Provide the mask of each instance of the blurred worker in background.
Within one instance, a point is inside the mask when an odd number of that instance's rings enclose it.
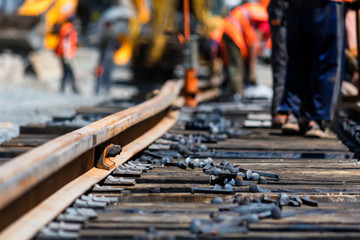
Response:
[[[266,42],[270,35],[270,29],[268,21],[268,15],[266,9],[263,5],[255,2],[248,2],[237,7],[232,10],[221,26],[213,30],[211,34],[211,37],[215,45],[213,52],[219,52],[215,49],[219,49],[222,56],[224,65],[228,76],[228,80],[233,84],[234,89],[239,95],[243,94],[246,85],[255,85],[256,83],[255,69],[256,65],[257,57],[261,52],[264,46],[264,42]]]
[[[65,88],[68,81],[70,82],[72,89],[74,93],[78,94],[79,92],[78,87],[77,89],[74,73],[72,67],[72,59],[74,58],[76,51],[78,38],[77,36],[77,32],[72,22],[74,20],[74,16],[71,16],[62,24],[59,30],[59,39],[58,44],[55,50],[56,55],[59,56],[62,66],[63,71],[63,75],[61,81],[61,86],[60,91],[65,93]]]
[[[343,69],[344,43],[345,29],[344,22],[344,3],[338,1],[318,0],[291,0],[289,5],[288,16],[287,40],[289,61],[288,63],[284,94],[280,105],[279,112],[287,115],[286,123],[281,127],[284,134],[292,134],[305,133],[305,137],[326,137],[325,128],[325,123],[331,120],[332,104],[336,103]]]
[[[141,30],[142,25],[148,23],[150,19],[150,10],[145,0],[134,0],[130,1],[119,1],[116,6],[109,9],[104,13],[99,22],[101,36],[99,45],[100,55],[98,64],[95,70],[96,81],[95,86],[95,94],[99,94],[102,89],[108,94],[110,90],[113,79],[112,78],[112,72],[115,66],[127,66],[132,58],[133,56],[133,49]]]
[[[284,124],[286,119],[286,115],[278,113],[278,108],[280,104],[284,89],[287,61],[286,36],[287,15],[288,5],[289,5],[288,0],[271,0],[271,1],[268,7],[269,20],[271,31],[272,50],[271,53],[271,61],[273,85],[273,95],[271,108],[272,122],[272,128],[280,128]]]
[[[104,26],[99,46],[100,53],[99,62],[95,70],[96,83],[95,86],[95,94],[99,94],[100,90],[103,89],[105,90],[105,93],[109,93],[111,85],[112,79],[111,81],[111,76],[112,70],[115,65],[113,58],[115,51],[119,48],[119,44],[117,40],[117,36],[112,32],[112,22],[105,22],[103,28]]]
[[[148,78],[152,79],[151,83],[157,88],[156,85],[168,79],[176,77],[181,77],[181,71],[176,71],[175,68],[184,62],[182,45],[184,42],[183,32],[184,28],[183,13],[183,1],[156,0],[152,1],[151,24],[146,25],[152,31],[144,31],[141,38],[138,42],[137,48],[134,52],[134,57],[132,60],[132,65],[134,72],[134,80],[139,84],[143,85],[144,80],[148,83]],[[224,4],[222,0],[209,0],[205,1],[190,1],[190,34],[197,34],[191,40],[199,43],[199,58],[202,64],[210,64],[210,32],[222,19],[221,15]],[[197,71],[199,78],[203,77],[204,71]],[[149,83],[145,85],[149,88]],[[198,58],[196,56],[193,60]]]

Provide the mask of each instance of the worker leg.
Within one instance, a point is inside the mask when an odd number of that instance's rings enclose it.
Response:
[[[224,33],[223,39],[225,42],[227,54],[228,62],[228,76],[231,82],[236,93],[242,95],[244,91],[244,61],[242,58],[240,50],[232,40],[230,37],[225,34]]]
[[[96,77],[95,89],[95,93],[96,95],[99,94],[101,83],[102,85],[102,76],[97,76],[99,77]]]
[[[271,58],[271,62],[273,78],[273,94],[271,110],[271,114],[273,117],[277,114],[281,99],[283,94],[285,82],[286,67],[287,61],[286,38],[286,25],[281,25],[279,26],[271,26],[272,49]]]
[[[302,1],[292,1],[289,7],[288,14],[287,35],[286,33],[287,43],[288,61],[285,84],[283,95],[279,109],[279,112],[284,113],[293,113],[296,117],[300,117],[302,114],[301,106],[306,95],[310,80],[312,68],[311,61],[311,52],[312,36],[306,31],[304,31],[303,24],[303,20],[305,12],[303,10]]]
[[[68,62],[67,65],[68,70],[69,74],[69,78],[72,88],[73,92],[78,94],[79,92],[78,87],[76,85],[76,81],[75,77],[71,63],[72,62]]]
[[[66,80],[67,82],[68,74],[66,64],[63,58],[60,58],[60,60],[62,68],[62,72],[61,85],[60,90],[61,92],[65,92]]]
[[[311,78],[311,83],[309,95],[308,95],[305,108],[307,117],[320,123],[322,121],[329,121],[333,94],[335,94],[335,102],[337,99],[338,89],[334,92],[335,83],[337,83],[338,88],[340,88],[341,75],[343,71],[344,53],[344,38],[345,34],[344,31],[345,27],[344,18],[345,14],[341,3],[329,2],[326,5],[318,7],[313,10],[313,19],[311,28],[314,39],[312,57],[312,65],[314,66]]]
[[[102,80],[103,86],[102,86],[106,93],[109,93],[110,91],[111,86],[112,82],[112,77],[111,79],[112,74],[112,70],[114,66],[114,62],[111,60],[109,61],[107,61],[104,66],[104,72],[102,78]]]

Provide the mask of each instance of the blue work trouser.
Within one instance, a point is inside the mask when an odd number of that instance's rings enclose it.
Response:
[[[338,93],[338,88],[341,78],[344,54],[344,8],[342,4],[324,0],[292,0],[289,7],[287,37],[288,58],[289,56],[284,93],[280,107],[280,112],[291,112],[298,116],[305,116],[310,119],[318,121],[326,120],[330,120],[331,105]]]
[[[102,88],[106,92],[104,93],[109,93],[110,91],[111,86],[112,82],[112,72],[115,66],[115,64],[113,58],[114,53],[115,53],[119,46],[118,45],[117,39],[112,38],[110,39],[105,39],[100,49],[100,52],[99,65],[102,65],[104,69],[102,75],[97,77],[96,79],[95,88],[95,93],[98,95]]]
[[[112,82],[112,78],[111,77],[113,69],[115,65],[112,59],[108,59],[102,63],[104,68],[104,71],[102,75],[96,78],[95,93],[98,94],[99,94],[101,89],[102,89],[107,93],[109,93]]]

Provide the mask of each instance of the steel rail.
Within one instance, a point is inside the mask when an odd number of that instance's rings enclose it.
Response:
[[[21,239],[31,239],[48,223],[64,210],[73,202],[97,183],[109,175],[113,170],[103,170],[94,167],[79,177],[75,179],[60,189],[52,195],[43,201],[9,226],[0,233],[0,239],[16,240]],[[137,153],[146,147],[172,127],[176,123],[179,114],[179,110],[175,110],[171,112],[155,126],[148,131],[143,135],[123,147],[123,153],[112,159],[117,167],[128,160]]]
[[[59,137],[44,144],[12,160],[0,167],[0,217],[0,229],[3,229],[18,218],[59,189],[81,175],[93,168],[96,159],[109,143],[119,144],[123,146],[127,144],[143,134],[149,129],[154,126],[165,116],[168,109],[178,97],[183,86],[183,81],[167,81],[157,96],[143,103],[128,109],[111,115],[105,118],[79,129]],[[20,200],[25,197],[26,201]]]

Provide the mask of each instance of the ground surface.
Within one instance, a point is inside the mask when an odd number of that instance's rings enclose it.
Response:
[[[58,92],[61,74],[57,58],[50,52],[43,52],[33,57],[38,73],[38,78],[31,75],[25,75],[22,73],[24,68],[22,61],[19,57],[9,54],[0,55],[0,142],[4,141],[18,134],[18,127],[33,122],[45,122],[50,120],[52,116],[69,116],[74,114],[74,110],[82,106],[92,106],[115,96],[118,98],[127,98],[133,94],[135,90],[128,87],[114,87],[108,96],[104,94],[97,96],[93,94],[94,82],[93,70],[96,64],[98,56],[97,51],[93,49],[80,49],[74,61],[74,68],[78,86],[81,92],[79,95],[72,93],[69,88],[65,93]]]
[[[78,86],[81,92],[79,95],[74,94],[68,89],[64,94],[59,92],[59,88],[61,72],[58,60],[51,52],[40,52],[31,56],[37,76],[23,74],[24,64],[22,59],[16,55],[8,54],[0,54],[0,142],[6,141],[12,137],[17,136],[19,126],[34,122],[39,123],[49,121],[52,116],[68,116],[74,114],[74,110],[82,106],[91,106],[116,96],[118,98],[128,98],[137,91],[135,89],[125,85],[118,85],[111,89],[110,94],[97,96],[93,95],[94,83],[94,77],[93,73],[98,59],[98,53],[96,49],[86,48],[82,48],[78,50],[73,64]],[[266,95],[271,94],[271,73],[269,65],[259,63],[257,70],[257,77],[261,88],[249,89],[248,93],[251,95],[264,94]],[[115,73],[116,77],[125,78],[129,78],[128,72],[118,69]]]

